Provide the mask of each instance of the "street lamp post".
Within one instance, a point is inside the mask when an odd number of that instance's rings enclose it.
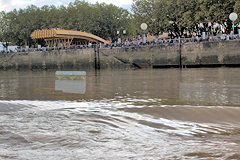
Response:
[[[120,34],[121,30],[118,30],[117,32],[118,38],[118,42],[120,45],[121,41],[121,32]]]
[[[174,21],[170,20],[169,23],[171,26],[170,33],[171,31],[171,40],[173,38],[173,34],[174,26],[173,27]]]
[[[200,30],[200,34],[203,34],[201,36],[203,41],[204,39],[205,41],[206,35],[206,33],[204,29],[204,23],[202,22],[200,22],[199,26]]]
[[[234,33],[234,21],[236,21],[238,17],[238,15],[237,14],[233,12],[233,14],[232,12],[229,16],[229,18],[233,23],[233,35]]]
[[[121,41],[123,35],[123,40],[125,35],[126,35],[127,31],[121,27],[120,30],[117,30],[118,39],[118,43],[121,43],[122,39]]]
[[[146,23],[142,23],[140,26],[140,27],[144,32],[143,42],[145,45],[146,41],[146,37],[145,32],[146,31],[148,26],[147,25]]]

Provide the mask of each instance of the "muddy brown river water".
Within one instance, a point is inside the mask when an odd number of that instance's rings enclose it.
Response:
[[[86,71],[86,78],[79,80],[56,80],[55,71],[0,71],[0,159],[7,160],[30,160],[34,159],[57,160],[102,159],[106,160],[119,159],[155,159],[220,159],[240,159],[240,68],[201,68],[199,69],[182,69],[132,70],[116,70]]]

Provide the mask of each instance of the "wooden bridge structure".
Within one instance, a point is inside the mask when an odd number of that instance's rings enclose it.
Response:
[[[44,39],[45,42],[48,47],[63,47],[70,48],[70,45],[86,45],[90,43],[107,43],[107,41],[97,36],[90,33],[79,31],[72,30],[54,29],[46,29],[42,30],[36,30],[31,34],[31,38],[34,39]]]

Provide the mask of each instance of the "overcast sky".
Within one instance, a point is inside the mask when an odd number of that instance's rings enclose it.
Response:
[[[45,5],[53,5],[57,6],[62,5],[66,5],[70,3],[70,2],[74,2],[76,0],[0,0],[0,11],[7,11],[7,12],[12,10],[15,8],[19,9],[20,8],[25,8],[29,5],[35,5],[39,7]],[[91,3],[100,2],[104,2],[108,4],[112,3],[113,4],[126,9],[130,9],[130,8],[132,1],[133,0],[85,0]]]

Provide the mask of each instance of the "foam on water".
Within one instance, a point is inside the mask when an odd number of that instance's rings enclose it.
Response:
[[[210,115],[219,110],[225,110],[229,116],[229,121],[232,121],[232,116],[240,113],[240,108],[232,107],[215,107],[217,106],[205,107],[168,105],[160,106],[141,106],[133,107],[132,103],[129,104],[125,103],[122,106],[120,102],[109,103],[111,102],[104,100],[102,101],[86,102],[56,101],[0,101],[1,106],[18,106],[17,110],[9,110],[9,112],[0,112],[0,121],[2,122],[0,126],[0,157],[4,159],[72,159],[78,158],[83,159],[92,159],[97,158],[110,159],[115,157],[122,158],[153,158],[157,157],[172,158],[188,157],[217,158],[223,159],[238,154],[240,133],[239,121],[235,123],[226,123],[226,116],[224,121],[211,120],[211,116],[203,122],[193,121],[191,116],[187,116],[199,111],[204,108],[204,112],[209,112]],[[172,112],[173,107],[175,111],[176,116],[175,118]],[[139,102],[127,99],[128,102]],[[228,155],[230,150],[233,155]],[[182,115],[184,119],[180,118]]]

